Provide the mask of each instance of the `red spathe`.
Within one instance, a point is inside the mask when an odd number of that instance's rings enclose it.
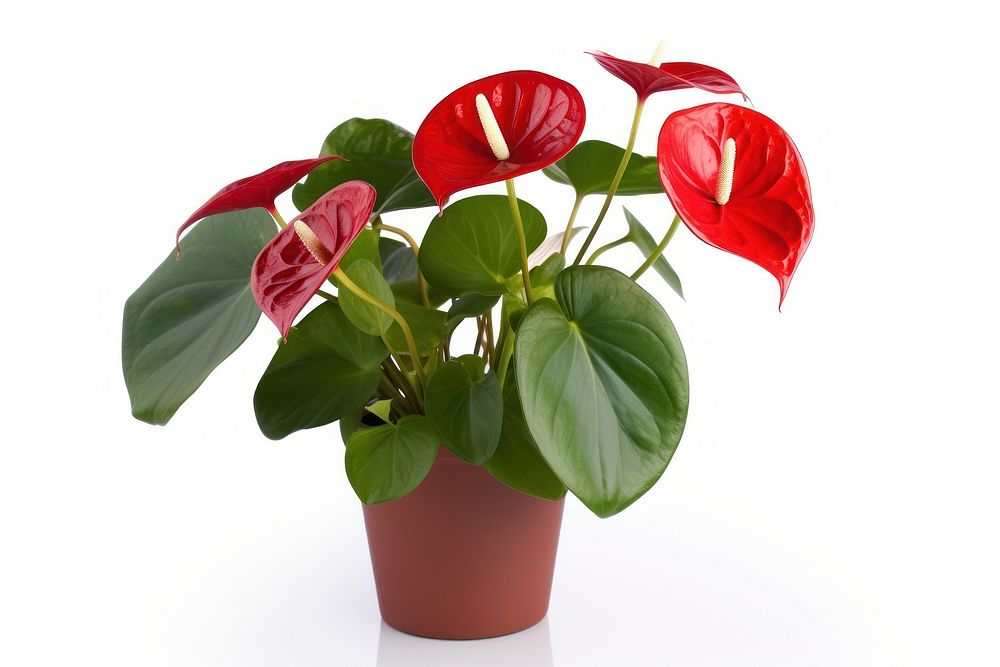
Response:
[[[814,225],[814,214],[808,177],[801,155],[788,134],[770,118],[749,108],[723,103],[712,103],[676,112],[667,118],[659,134],[657,155],[660,179],[676,212],[694,234],[709,244],[754,262],[774,275],[780,286],[779,309],[795,270],[811,239]],[[734,139],[736,147],[732,189],[729,202],[722,206],[715,200],[722,146],[730,138]]]

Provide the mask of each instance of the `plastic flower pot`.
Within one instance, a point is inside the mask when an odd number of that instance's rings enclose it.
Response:
[[[467,464],[442,446],[426,479],[409,495],[388,503],[363,506],[372,563],[381,614],[387,624],[405,633],[441,639],[478,639],[515,633],[539,622],[547,613],[564,502],[545,500],[519,493],[496,480],[483,467]]]

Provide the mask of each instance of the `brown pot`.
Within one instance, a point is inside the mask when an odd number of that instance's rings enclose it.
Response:
[[[421,485],[407,496],[388,503],[363,506],[372,563],[381,614],[386,623],[405,633],[442,639],[477,639],[514,633],[538,623],[547,613],[564,502],[540,499],[517,492],[493,478],[484,468],[465,463],[442,446],[431,470]]]

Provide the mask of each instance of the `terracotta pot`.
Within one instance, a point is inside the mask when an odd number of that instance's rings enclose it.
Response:
[[[545,500],[522,494],[500,483],[483,468],[465,463],[441,446],[434,466],[418,488],[403,498],[389,503],[363,506],[372,563],[381,614],[386,623],[405,633],[442,639],[477,639],[514,633],[538,623],[547,613],[564,502]]]

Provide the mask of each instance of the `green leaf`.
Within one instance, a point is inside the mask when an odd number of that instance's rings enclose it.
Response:
[[[447,313],[447,327],[453,330],[462,320],[473,317],[477,317],[492,309],[499,300],[499,295],[465,294],[454,299]]]
[[[349,321],[337,303],[325,302],[313,310],[296,326],[290,330],[287,343],[280,344],[258,385],[254,398],[254,406],[259,427],[268,438],[281,439],[295,431],[324,425],[357,412],[373,395],[381,373],[380,364],[389,354],[380,339],[362,332]]]
[[[367,228],[362,230],[352,243],[338,264],[342,268],[347,269],[355,262],[359,260],[366,260],[373,264],[376,268],[381,268],[382,264],[380,252],[380,238],[377,232]]]
[[[348,478],[359,499],[366,504],[384,503],[403,497],[415,489],[424,479],[434,463],[440,443],[424,416],[412,415],[401,418],[398,423],[357,430],[350,435],[345,455],[345,465]]]
[[[397,300],[417,304],[423,303],[419,292],[417,259],[410,246],[394,239],[382,237],[379,244],[383,275],[390,286]],[[444,302],[447,297],[431,287],[428,291],[431,305],[436,307]]]
[[[362,331],[374,336],[379,336],[387,332],[394,323],[393,317],[381,309],[369,303],[349,289],[344,288],[339,290],[338,299],[344,313],[351,322]],[[376,266],[367,260],[359,259],[349,266],[344,272],[348,278],[364,291],[394,309],[395,301],[391,289]]]
[[[474,355],[464,355],[446,362],[432,378],[426,390],[425,407],[428,418],[443,442],[459,457],[473,464],[482,464],[492,456],[499,441],[503,416],[503,401],[495,373],[486,373],[484,360]]]
[[[339,125],[327,137],[320,152],[321,156],[336,154],[347,160],[333,160],[313,169],[304,182],[294,187],[292,195],[293,203],[301,212],[330,190],[346,181],[357,180],[368,182],[376,189],[377,195],[373,216],[392,211],[432,206],[436,203],[431,194],[414,170],[411,156],[413,136],[410,132],[386,120],[353,118]]]
[[[576,191],[578,197],[594,194],[606,194],[624,155],[624,149],[603,141],[590,140],[578,143],[566,156],[542,170],[546,176],[557,182],[572,186]],[[663,194],[663,189],[659,178],[656,158],[643,156],[633,153],[615,195]]]
[[[638,248],[645,258],[648,258],[659,244],[627,208],[623,208],[629,230],[629,235],[633,244]],[[671,288],[683,299],[684,297],[680,278],[666,259],[662,253],[654,262],[652,267]]]
[[[383,422],[390,423],[390,415],[392,408],[392,399],[383,399],[375,402],[365,408],[369,412],[380,418]]]
[[[165,424],[217,366],[242,344],[255,327],[261,313],[250,291],[250,271],[256,256],[276,231],[273,221],[263,209],[254,209],[212,216],[197,225],[180,243],[181,255],[179,261],[173,250],[125,303],[122,336],[122,364],[133,413],[136,418],[152,424]]]
[[[532,496],[555,500],[564,497],[567,488],[555,475],[542,457],[525,423],[515,383],[514,373],[509,373],[503,389],[503,419],[501,435],[496,451],[484,466],[495,478],[514,489]]]
[[[412,332],[419,354],[428,355],[433,352],[444,339],[446,335],[445,327],[447,315],[442,311],[427,308],[422,306],[401,301],[396,304],[396,308],[406,321]],[[398,324],[393,321],[386,335],[388,342],[399,354],[409,356],[409,350],[404,336]]]
[[[594,513],[605,518],[622,510],[648,490],[662,474],[680,441],[688,410],[688,375],[683,349],[672,323],[655,299],[624,275],[608,267],[574,266],[561,273],[555,282],[555,300],[536,300],[520,321],[515,346],[515,366],[519,392],[526,423],[540,451],[557,476]]]
[[[449,296],[456,297],[471,293],[486,295],[501,295],[507,290],[506,281],[520,270],[520,259],[518,238],[507,197],[496,195],[482,195],[463,199],[445,208],[443,216],[432,221],[426,234],[420,251],[419,264],[424,276],[430,284]],[[544,218],[538,210],[526,202],[520,201],[519,205],[525,232],[528,253],[537,248],[545,237],[546,229]]]

